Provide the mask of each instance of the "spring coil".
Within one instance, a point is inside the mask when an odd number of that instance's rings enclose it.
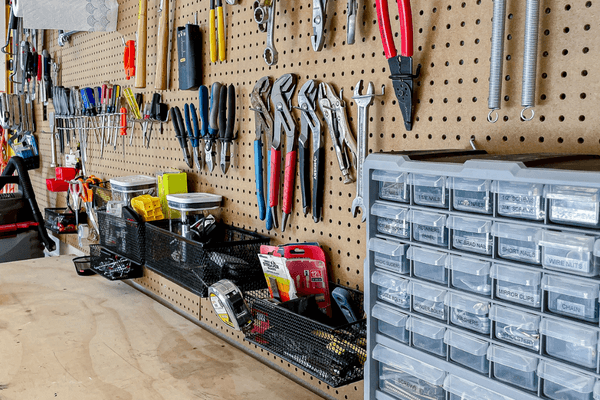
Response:
[[[490,111],[488,115],[488,122],[495,123],[498,119],[498,113],[494,119],[492,119],[492,113],[501,108],[501,97],[503,66],[504,44],[505,27],[506,7],[506,0],[494,0],[493,15],[493,20],[491,44],[490,71],[488,107]]]
[[[535,106],[536,72],[537,64],[538,42],[539,12],[539,0],[527,0],[526,7],[525,37],[524,38],[524,57],[522,87],[522,95],[521,104],[524,108],[521,112],[521,118],[526,121],[532,120],[535,114],[533,110],[530,118],[524,116],[525,111]]]

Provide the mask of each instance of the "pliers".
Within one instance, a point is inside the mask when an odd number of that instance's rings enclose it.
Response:
[[[201,85],[199,89],[199,111],[201,122],[201,127],[200,134],[207,144],[208,140],[207,138],[209,130],[209,93],[208,89],[205,85]],[[200,169],[202,169],[202,162],[200,162]],[[208,159],[205,157],[207,163],[208,165]],[[198,140],[198,144],[200,144],[200,140]]]
[[[221,152],[220,163],[221,171],[226,174],[230,165],[230,150],[232,141],[236,139],[237,135],[234,136],[234,132],[236,117],[236,94],[234,85],[230,84],[227,88],[225,84],[221,89],[220,108],[220,121],[219,119],[220,129]],[[226,121],[221,120],[225,116],[225,112],[227,110]]]
[[[316,113],[316,106],[319,88],[314,80],[308,80],[301,88],[298,95],[298,107],[301,111],[301,130],[299,138],[299,162],[302,198],[304,215],[306,215],[310,206],[310,165],[313,164],[313,193],[312,208],[313,220],[317,223],[320,219],[323,182],[323,166],[322,162],[324,150],[323,144],[321,140],[321,123],[319,118]],[[309,132],[311,133],[313,146],[312,163],[311,162],[309,142]]]
[[[327,18],[326,12],[327,4],[328,0],[313,0],[313,15],[312,20],[313,32],[313,36],[311,36],[311,41],[313,49],[317,52],[322,50],[324,43],[325,35],[324,31]]]
[[[202,169],[201,161],[198,150],[200,137],[200,132],[196,108],[193,103],[191,104],[185,104],[184,109],[186,126],[190,137],[190,141],[192,145],[194,158],[194,162],[199,171]],[[189,118],[191,113],[191,119]]]
[[[295,141],[296,127],[295,121],[291,114],[291,99],[296,87],[296,77],[292,74],[285,74],[274,83],[272,91],[272,101],[275,106],[275,113],[273,129],[273,135],[271,155],[270,188],[270,196],[269,200],[274,226],[278,227],[277,216],[277,208],[279,200],[281,165],[281,145],[282,133],[285,132],[286,138],[286,159],[284,179],[284,188],[282,210],[282,222],[281,227],[283,232],[292,207],[296,161]]]
[[[271,89],[271,82],[269,77],[265,76],[256,83],[251,94],[251,108],[255,113],[255,128],[254,153],[255,179],[260,221],[264,220],[267,216],[265,202],[263,172],[263,150],[262,138],[264,134],[269,146],[268,149],[269,154],[267,159],[270,160],[270,145],[272,140],[273,128],[273,120],[270,113],[270,104],[269,97]],[[273,227],[267,227],[269,230]]]
[[[421,66],[419,65],[415,74],[413,74],[413,27],[410,0],[398,0],[398,5],[401,33],[401,55],[397,56],[397,50],[393,41],[393,35],[391,27],[387,0],[376,0],[377,18],[384,50],[389,66],[394,89],[404,120],[406,130],[411,132],[413,123],[413,91],[414,81],[420,74],[420,70]]]
[[[214,171],[216,155],[216,141],[219,135],[218,119],[219,119],[219,102],[221,87],[222,86],[219,82],[215,82],[212,86],[211,91],[209,116],[208,137],[205,141],[205,159],[210,172]]]
[[[184,160],[188,167],[192,168],[193,165],[190,156],[189,150],[187,144],[187,132],[185,128],[182,115],[180,110],[178,106],[176,106],[171,108],[170,112],[172,121],[176,136],[179,141],[181,147]]]
[[[341,97],[337,97],[332,87],[326,83],[321,83],[319,87],[319,103],[321,111],[327,122],[329,127],[329,131],[337,157],[340,169],[344,178],[344,184],[348,184],[354,181],[350,172],[351,165],[356,167],[357,151],[357,146],[356,141],[352,135],[347,118],[345,102],[342,100],[343,90],[339,92]],[[349,159],[351,156],[351,163]]]

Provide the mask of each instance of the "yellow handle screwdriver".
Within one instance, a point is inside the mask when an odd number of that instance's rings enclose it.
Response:
[[[227,58],[225,53],[226,49],[225,44],[225,35],[224,18],[222,0],[216,0],[218,32],[218,48],[219,60],[223,62]]]
[[[217,51],[215,19],[215,0],[210,0],[209,24],[209,32],[210,54],[211,62],[215,63],[217,60]]]

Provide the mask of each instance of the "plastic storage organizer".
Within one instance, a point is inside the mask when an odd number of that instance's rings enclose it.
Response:
[[[367,229],[368,256],[365,262],[365,308],[368,320],[368,342],[365,375],[365,399],[522,400],[536,399],[569,400],[600,400],[600,157],[546,155],[489,156],[478,152],[451,151],[437,153],[375,154],[369,156],[364,166],[365,200],[370,211]]]

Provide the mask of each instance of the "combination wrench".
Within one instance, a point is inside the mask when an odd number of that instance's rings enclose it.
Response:
[[[275,47],[274,40],[276,5],[277,0],[266,0],[262,3],[258,0],[256,0],[253,5],[254,11],[254,18],[258,25],[261,32],[267,32],[267,38],[266,47],[263,54],[263,57],[267,65],[271,66],[277,64],[278,60],[278,52]]]

